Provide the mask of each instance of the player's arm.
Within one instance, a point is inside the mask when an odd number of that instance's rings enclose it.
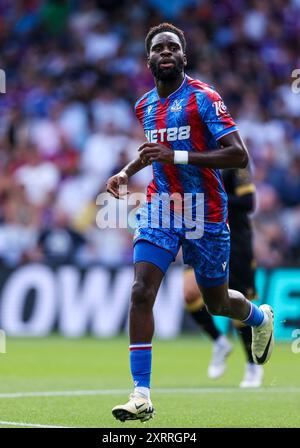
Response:
[[[128,163],[120,172],[113,176],[109,178],[106,184],[107,192],[111,193],[115,198],[119,199],[123,194],[120,193],[119,188],[122,185],[127,185],[129,178],[138,172],[146,166],[146,164],[142,162],[139,157],[134,160]]]
[[[181,153],[185,152],[186,160],[181,162],[208,168],[245,168],[248,163],[248,152],[237,130],[222,137],[218,140],[220,147],[210,151],[194,152],[180,151]],[[146,163],[151,163],[155,161],[165,163],[176,164],[176,153],[177,152],[158,143],[149,143],[147,142],[139,147],[140,159]]]
[[[232,194],[228,194],[228,206],[231,208],[237,208],[244,211],[248,213],[252,212],[254,209],[255,200],[254,199],[254,193],[245,193],[240,196],[237,196]]]
[[[147,165],[150,164],[145,160],[138,157],[127,164],[120,172],[113,176],[109,178],[106,185],[107,187],[107,192],[111,193],[115,198],[120,199],[125,193],[121,193],[119,189],[121,185],[127,185],[129,178],[141,170]],[[141,100],[138,100],[135,106],[135,112],[138,120],[142,124],[141,116],[143,115],[143,109],[138,107],[141,105]]]
[[[249,159],[248,152],[243,141],[240,136],[238,131],[234,131],[220,138],[218,141],[220,148],[211,151],[195,152],[188,152],[188,163],[191,164],[209,168],[246,168]]]
[[[230,208],[235,208],[248,213],[254,211],[255,205],[255,186],[252,178],[252,174],[249,168],[248,169],[238,170],[232,171],[233,188],[231,193],[227,192],[228,198],[228,204]],[[223,176],[225,183],[226,188],[226,181]]]

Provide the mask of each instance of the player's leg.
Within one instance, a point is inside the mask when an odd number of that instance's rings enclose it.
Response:
[[[255,266],[253,258],[253,253],[251,239],[247,240],[247,242],[242,242],[235,233],[236,237],[231,239],[230,269],[229,288],[240,291],[248,300],[252,301],[256,299],[255,282]],[[251,349],[252,339],[252,331],[250,326],[246,325],[239,321],[233,320],[233,323],[243,346],[246,358],[246,364],[243,378],[240,384],[240,388],[256,388],[262,385],[264,371],[262,366],[254,363]]]
[[[239,337],[243,346],[246,358],[246,364],[243,378],[240,384],[240,388],[257,388],[261,386],[263,381],[264,371],[263,366],[255,363],[253,359],[251,347],[252,343],[252,331],[250,326],[246,325],[239,321],[233,320],[233,323],[237,331]],[[251,301],[255,298],[251,295],[245,294],[245,297]]]
[[[154,409],[150,397],[150,383],[152,359],[152,339],[154,330],[153,307],[158,290],[165,273],[171,263],[174,259],[174,255],[171,252],[146,241],[138,241],[134,248],[135,275],[132,289],[130,311],[129,316],[130,348],[130,366],[134,387],[134,392],[130,395],[130,399],[126,404],[115,406],[112,411],[113,415],[118,419],[122,421],[129,420],[137,420],[146,421],[153,417],[154,413]]]
[[[255,363],[253,359],[251,347],[252,339],[252,331],[250,326],[237,321],[233,321],[235,326],[238,334],[241,339],[242,345],[244,349],[246,357],[246,364],[243,378],[240,384],[240,388],[257,388],[261,387],[263,381],[264,371],[263,366]]]
[[[226,369],[226,359],[232,350],[232,346],[224,334],[223,336],[216,326],[212,317],[208,312],[204,304],[202,296],[196,281],[194,272],[192,268],[184,270],[184,297],[186,309],[190,314],[197,324],[201,326],[204,330],[214,342],[212,356],[208,368],[208,374],[209,378],[216,379],[223,375]]]
[[[132,287],[131,302],[129,316],[129,327],[130,343],[131,345],[140,344],[146,344],[151,343],[154,331],[153,307],[158,290],[164,275],[164,272],[157,266],[148,262],[137,262],[134,266],[134,282]],[[159,253],[161,254],[164,249],[159,249]]]
[[[207,311],[206,307],[204,305],[203,299],[195,278],[194,272],[192,268],[184,270],[184,297],[185,305],[186,309],[197,324],[200,325],[213,341],[215,341],[222,335],[216,326],[211,315]]]
[[[204,300],[209,312],[214,315],[219,315],[235,319],[247,325],[252,327],[252,353],[253,359],[256,364],[263,364],[267,362],[271,355],[274,344],[273,317],[273,312],[270,306],[266,305],[257,306],[245,298],[242,293],[234,290],[228,289],[228,284],[227,282],[220,285],[211,287],[200,285],[201,290]]]
[[[228,289],[230,242],[230,235],[229,230],[226,224],[214,223],[206,223],[204,234],[200,239],[185,243],[187,247],[183,247],[184,250],[190,249],[190,253],[187,258],[191,258],[195,271],[196,279],[202,293],[203,298],[209,312],[213,315],[218,315],[228,317],[242,322],[252,327],[252,352],[255,364],[263,364],[267,362],[272,352],[274,343],[273,320],[273,311],[269,305],[262,305],[259,307],[247,300],[243,294],[236,290]]]
[[[254,300],[255,296],[255,284],[254,271],[252,267],[252,253],[251,242],[249,247],[249,244],[245,242],[243,247],[241,247],[242,242],[236,236],[236,241],[232,236],[231,241],[230,266],[229,287],[231,289],[239,291],[250,301]],[[232,322],[236,328],[244,349],[248,363],[254,363],[253,360],[251,348],[252,338],[251,327],[245,325],[239,321],[235,320]]]
[[[252,339],[251,327],[243,324],[242,322],[234,320],[233,323],[238,335],[241,340],[244,350],[247,361],[247,362],[251,364],[254,363],[252,355],[251,347]]]

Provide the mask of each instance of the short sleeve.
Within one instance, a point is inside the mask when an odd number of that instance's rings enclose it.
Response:
[[[143,100],[139,99],[135,104],[134,109],[136,117],[141,124],[143,124],[144,113],[143,108]]]
[[[149,93],[147,93],[139,99],[135,104],[134,108],[136,116],[139,122],[143,125],[145,116],[146,104],[148,100]],[[151,109],[148,108],[148,112],[151,112]]]
[[[199,112],[203,121],[207,126],[210,132],[214,137],[217,140],[225,135],[237,130],[238,130],[237,126],[233,119],[229,113],[226,106],[223,101],[220,95],[212,89],[208,88],[203,92],[201,92],[201,96],[197,99]]]

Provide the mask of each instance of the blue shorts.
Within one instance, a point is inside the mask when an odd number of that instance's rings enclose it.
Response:
[[[179,250],[182,246],[183,259],[184,263],[190,265],[194,270],[197,283],[205,287],[211,287],[220,285],[228,281],[229,271],[230,241],[230,232],[228,226],[225,222],[219,223],[204,223],[204,231],[202,237],[195,239],[186,239],[186,229],[182,228],[153,228],[145,225],[141,219],[138,223],[134,238],[134,263],[142,261],[149,262],[156,265],[165,273],[171,262],[175,260]]]

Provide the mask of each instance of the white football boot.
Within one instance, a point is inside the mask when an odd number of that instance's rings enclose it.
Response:
[[[247,363],[246,365],[244,377],[240,384],[240,388],[257,388],[261,387],[263,379],[264,374],[264,370],[262,366],[252,363]]]
[[[155,412],[151,400],[142,395],[137,392],[132,392],[129,397],[129,401],[123,405],[117,405],[112,409],[112,413],[114,417],[122,422],[129,420],[141,420],[139,421],[144,422],[154,417]]]
[[[208,377],[212,379],[216,379],[222,376],[226,369],[226,360],[227,356],[231,353],[232,349],[232,345],[224,335],[223,335],[218,338],[214,344],[212,358],[208,368]]]
[[[251,344],[252,355],[254,362],[261,365],[266,363],[269,359],[272,353],[274,346],[274,314],[272,308],[268,305],[264,304],[259,307],[268,317],[268,321],[264,324],[258,327],[252,327],[252,346]]]

